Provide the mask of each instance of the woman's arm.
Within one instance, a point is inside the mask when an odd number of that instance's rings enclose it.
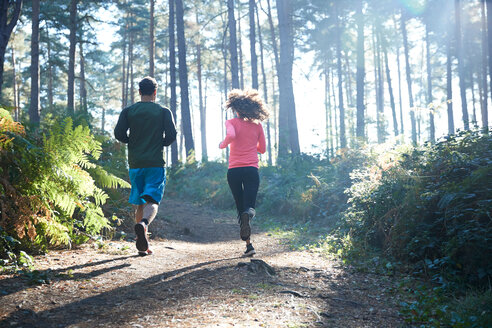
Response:
[[[264,132],[261,123],[259,123],[259,138],[257,146],[257,151],[262,154],[264,154],[266,151],[266,145]]]
[[[222,149],[226,148],[235,138],[236,136],[235,130],[233,125],[230,121],[226,121],[225,126],[226,124],[226,136],[224,140],[219,144],[219,148]]]

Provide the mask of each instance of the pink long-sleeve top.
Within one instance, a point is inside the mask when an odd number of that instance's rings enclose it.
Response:
[[[257,153],[265,153],[266,149],[266,145],[264,133],[261,123],[256,123],[238,118],[234,118],[226,121],[226,138],[220,143],[219,148],[223,149],[230,145],[229,168],[243,167],[250,166],[258,168],[258,163],[259,161]]]

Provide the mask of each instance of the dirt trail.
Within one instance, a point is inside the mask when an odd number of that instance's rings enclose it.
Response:
[[[48,255],[36,257],[36,267],[40,274],[30,279],[6,275],[0,276],[0,327],[404,327],[397,314],[394,297],[387,292],[395,282],[386,277],[351,272],[342,268],[339,264],[312,253],[289,250],[273,237],[259,231],[253,222],[253,242],[257,252],[254,258],[263,260],[275,270],[274,275],[261,268],[256,272],[249,258],[240,258],[245,246],[238,238],[238,226],[231,214],[198,207],[177,201],[167,200],[162,203],[158,216],[149,229],[152,234],[151,246],[156,254],[139,258],[131,241],[114,241],[99,249],[94,243],[75,250],[51,251]],[[29,284],[35,279],[49,279],[48,283],[39,285]]]

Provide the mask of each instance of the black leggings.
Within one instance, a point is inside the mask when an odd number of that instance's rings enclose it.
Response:
[[[249,208],[255,208],[255,204],[260,180],[258,170],[256,167],[240,167],[229,169],[227,173],[227,180],[235,201],[238,214],[241,214]]]

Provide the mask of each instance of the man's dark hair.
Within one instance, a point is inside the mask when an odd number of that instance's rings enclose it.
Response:
[[[155,79],[149,76],[147,76],[142,79],[139,83],[139,90],[142,95],[153,95],[154,91],[156,90],[158,85]]]

